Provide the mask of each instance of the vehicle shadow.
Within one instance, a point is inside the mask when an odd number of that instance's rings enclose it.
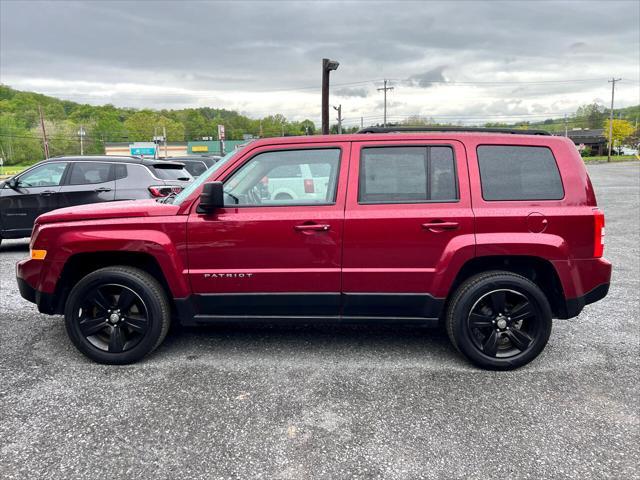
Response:
[[[365,325],[341,324],[241,323],[222,323],[214,326],[196,327],[173,327],[155,357],[182,357],[189,361],[238,361],[258,364],[267,360],[300,362],[307,360],[336,364],[367,363],[388,360],[397,363],[418,363],[431,362],[461,366],[466,364],[457,353],[444,332],[439,329],[414,326],[387,324]]]

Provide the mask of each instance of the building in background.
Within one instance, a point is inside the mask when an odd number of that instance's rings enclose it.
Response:
[[[192,155],[221,155],[220,146],[220,141],[216,140],[211,141],[192,141],[188,142],[187,154]],[[247,143],[247,140],[227,140],[224,142],[225,146],[225,154],[233,150],[239,145]]]
[[[189,155],[187,149],[188,146],[187,142],[167,142],[167,153],[165,156],[165,149],[163,144],[159,145],[159,157],[176,157]],[[135,144],[128,142],[107,142],[105,145],[105,154],[114,156],[123,155],[127,156],[132,154],[132,147],[136,149]]]
[[[574,143],[578,147],[582,146],[589,147],[591,151],[591,155],[598,156],[607,155],[607,140],[604,134],[604,129],[574,129],[568,131],[568,136]],[[556,134],[559,135],[564,136],[564,134]]]

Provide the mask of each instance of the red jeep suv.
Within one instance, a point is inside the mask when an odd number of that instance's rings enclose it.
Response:
[[[528,131],[473,129],[369,129],[351,135],[272,138],[255,141],[221,159],[179,194],[164,199],[117,202],[61,209],[39,216],[30,242],[30,258],[17,263],[17,279],[22,296],[37,304],[40,313],[64,314],[68,335],[79,350],[98,363],[123,364],[139,360],[161,344],[173,319],[184,325],[201,325],[224,321],[272,320],[361,322],[374,320],[444,326],[454,346],[475,365],[490,369],[512,369],[527,364],[540,353],[548,341],[553,318],[565,319],[577,316],[585,305],[603,298],[608,292],[612,265],[603,259],[604,219],[580,155],[569,139]],[[273,195],[276,188],[288,195]]]

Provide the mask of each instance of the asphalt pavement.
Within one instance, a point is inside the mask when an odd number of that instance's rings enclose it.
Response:
[[[461,359],[442,333],[418,328],[314,326],[215,327],[210,329],[173,331],[158,351],[139,364],[124,367],[102,366],[85,359],[68,341],[61,318],[38,314],[35,306],[20,298],[14,278],[14,263],[28,254],[27,241],[5,241],[0,248],[0,478],[72,478],[393,479],[507,478],[512,479],[640,479],[640,162],[588,167],[607,221],[605,256],[614,263],[613,283],[607,299],[586,308],[577,319],[555,322],[548,346],[537,360],[516,372],[480,371]]]

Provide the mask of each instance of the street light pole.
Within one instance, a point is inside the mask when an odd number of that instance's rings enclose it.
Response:
[[[322,134],[327,135],[329,132],[329,75],[330,71],[338,69],[339,62],[330,60],[325,57],[322,61],[322,96],[321,100],[322,118]]]

